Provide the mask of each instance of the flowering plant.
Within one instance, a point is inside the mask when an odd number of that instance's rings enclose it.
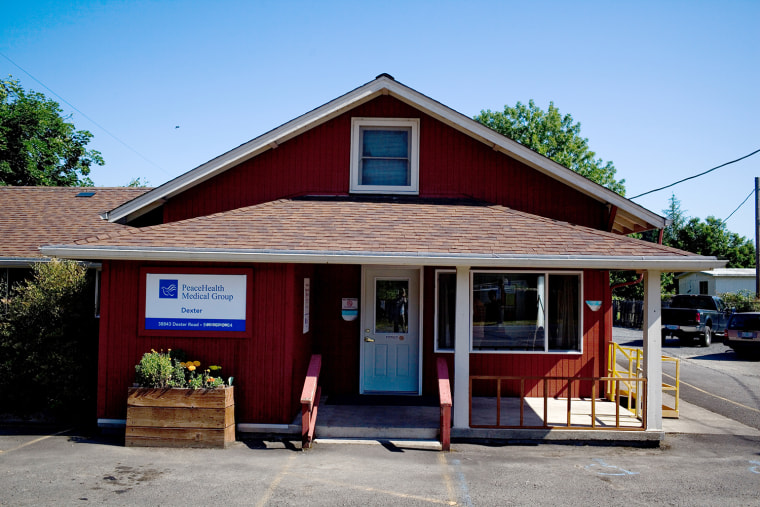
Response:
[[[173,354],[171,348],[166,352],[152,350],[144,354],[139,363],[135,366],[136,372],[136,381],[140,387],[159,388],[170,388],[213,389],[225,386],[225,382],[221,375],[221,366],[212,365],[204,371],[199,370],[201,361],[181,361],[185,354],[178,350]]]

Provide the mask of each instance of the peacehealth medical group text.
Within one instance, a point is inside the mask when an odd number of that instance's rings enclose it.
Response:
[[[235,298],[232,294],[220,294],[226,290],[223,285],[204,285],[193,286],[185,284],[182,284],[182,299],[197,300],[224,300],[230,302]]]

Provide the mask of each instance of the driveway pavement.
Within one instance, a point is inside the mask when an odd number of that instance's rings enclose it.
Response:
[[[125,448],[121,439],[70,433],[34,435],[23,432],[12,434],[6,431],[0,438],[0,505],[255,505],[373,505],[586,505],[757,505],[760,488],[760,438],[725,435],[669,435],[660,448],[641,448],[542,444],[537,446],[454,444],[451,453],[386,442],[372,445],[318,443],[306,452],[291,442],[255,440],[239,442],[224,450]]]

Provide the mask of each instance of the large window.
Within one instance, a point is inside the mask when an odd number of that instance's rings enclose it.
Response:
[[[352,118],[351,170],[351,191],[357,193],[373,193],[414,194],[418,193],[418,135],[419,119]]]
[[[580,352],[582,348],[581,316],[581,279],[580,274],[482,272],[474,272],[472,281],[472,351],[510,352]]]

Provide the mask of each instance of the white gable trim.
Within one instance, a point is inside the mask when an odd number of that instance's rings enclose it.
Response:
[[[472,119],[384,75],[376,79],[222,155],[116,208],[107,214],[108,221],[114,222],[124,219],[136,218],[156,206],[156,201],[170,198],[276,146],[288,140],[382,94],[388,94],[424,112],[463,133],[484,143],[567,185],[596,200],[616,207],[626,214],[659,228],[664,228],[667,224],[664,218],[600,185],[496,132]]]

